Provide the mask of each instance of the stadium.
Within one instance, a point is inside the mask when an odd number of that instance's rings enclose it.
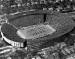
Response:
[[[22,57],[22,58],[19,59],[24,59],[23,57],[26,57],[24,58],[27,59],[50,59],[48,58],[55,59],[66,59],[70,58],[68,59],[74,58],[75,54],[75,38],[74,40],[75,36],[75,16],[74,18],[75,12],[74,13],[75,9],[75,1],[73,0],[2,0],[0,1],[1,5],[0,4],[2,13],[0,14],[4,13],[4,17],[6,17],[1,19],[6,22],[1,23],[1,35],[4,43],[2,44],[6,44],[5,48],[7,48],[7,50],[3,48],[4,49],[3,51],[1,47],[1,53],[3,56],[8,55],[9,55],[10,51],[8,51],[10,46],[14,49],[11,50],[15,49],[14,53],[16,53],[17,55]],[[13,55],[17,56],[15,54]],[[8,48],[6,47],[9,46]],[[69,56],[70,56],[72,57],[68,57]],[[15,57],[13,58],[15,59]]]
[[[53,16],[49,16],[49,14],[47,15],[46,22],[43,22],[43,14],[47,14],[47,13],[43,11],[44,12],[39,11],[41,12],[38,12],[38,15],[36,11],[32,12],[28,12],[30,13],[26,15],[20,14],[18,15],[20,16],[16,16],[16,13],[13,18],[9,19],[11,18],[8,18],[8,23],[3,24],[1,30],[2,35],[4,39],[4,40],[8,42],[7,39],[11,40],[11,42],[9,41],[9,45],[10,44],[14,46],[18,46],[21,45],[22,47],[26,47],[23,45],[27,43],[29,45],[33,44],[34,46],[35,44],[32,43],[35,42],[33,43],[37,42],[38,45],[39,40],[41,42],[42,41],[49,40],[50,38],[50,40],[54,38],[58,37],[65,34],[66,33],[72,30],[74,26],[75,26],[73,21],[69,19],[71,19],[71,18],[65,14],[61,14],[58,13],[59,16],[54,16],[55,17],[52,19],[49,18],[52,17],[53,17]],[[44,32],[40,32],[43,31],[45,31],[45,35]],[[61,15],[63,16],[61,18],[60,14]],[[66,17],[65,19],[64,17],[65,15]],[[15,41],[14,43],[11,43],[12,42]],[[66,21],[63,20],[67,19],[66,20]],[[46,30],[43,29],[47,28],[46,29]],[[20,43],[21,44],[18,43],[19,41]],[[35,21],[36,19],[36,23]]]

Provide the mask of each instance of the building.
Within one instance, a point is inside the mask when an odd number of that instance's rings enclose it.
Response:
[[[17,31],[18,30],[11,25],[6,23],[4,23],[1,28],[1,33],[2,37],[4,40],[5,41],[11,45],[13,46],[20,47],[25,47],[26,45],[26,40],[20,37],[16,34]]]

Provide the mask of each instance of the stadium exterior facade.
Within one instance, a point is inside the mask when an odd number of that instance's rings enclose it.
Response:
[[[1,27],[1,35],[2,35],[2,37],[5,42],[7,42],[8,44],[16,47],[22,47],[22,48],[26,46],[26,40],[22,38],[20,38],[17,34],[15,34],[17,30],[12,26],[10,24],[7,24],[7,23],[3,24],[3,26]],[[12,32],[11,30],[13,30]],[[11,28],[12,28],[12,29]],[[15,30],[15,31],[14,31]]]

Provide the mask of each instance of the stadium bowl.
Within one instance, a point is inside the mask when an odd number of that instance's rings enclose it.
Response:
[[[47,24],[53,27],[56,31],[53,33],[49,35],[42,37],[41,37],[34,39],[28,39],[30,40],[26,39],[28,42],[28,44],[32,42],[37,42],[45,40],[48,40],[59,37],[69,32],[75,27],[75,23],[72,19],[72,18],[67,15],[69,14],[64,14],[57,12],[52,13],[48,11],[49,12],[43,11],[38,11],[40,12],[35,11],[33,12],[31,12],[27,13],[29,12],[25,13],[17,14],[11,17],[8,17],[9,24],[10,22],[12,24],[19,29],[21,29],[23,27],[27,27],[28,26],[40,24],[40,23]],[[46,22],[43,22],[44,18],[43,20],[43,14],[44,14],[48,15],[46,17]]]

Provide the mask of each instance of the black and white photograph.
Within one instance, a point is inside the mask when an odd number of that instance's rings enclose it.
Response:
[[[0,59],[75,59],[75,0],[0,0]]]

